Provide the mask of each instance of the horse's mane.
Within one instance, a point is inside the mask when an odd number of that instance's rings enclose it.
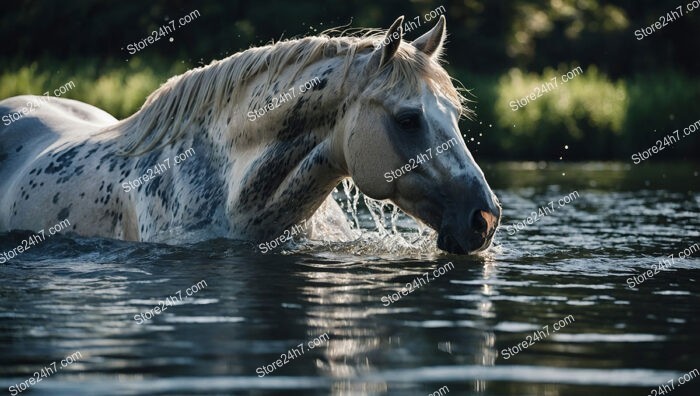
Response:
[[[282,41],[261,47],[252,48],[170,78],[149,96],[138,112],[102,131],[121,131],[121,145],[123,154],[139,155],[176,141],[199,116],[205,114],[218,114],[228,106],[231,112],[246,84],[260,73],[267,72],[267,87],[290,66],[294,68],[294,77],[306,67],[322,59],[344,56],[343,71],[343,83],[356,54],[374,50],[375,44],[384,38],[383,32],[375,29],[367,30],[351,36],[330,37],[324,33],[317,36]],[[397,86],[406,87],[400,94],[407,96],[419,88],[423,77],[428,80],[434,89],[446,96],[464,114],[471,114],[464,105],[465,99],[452,83],[452,79],[438,63],[403,41],[393,59],[373,76],[368,76],[371,90],[370,95],[379,94]]]

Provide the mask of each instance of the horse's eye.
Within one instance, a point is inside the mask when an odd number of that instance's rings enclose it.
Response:
[[[396,118],[397,124],[398,122],[399,127],[405,131],[411,132],[416,131],[421,128],[421,118],[420,113],[414,112],[408,112],[400,114]]]

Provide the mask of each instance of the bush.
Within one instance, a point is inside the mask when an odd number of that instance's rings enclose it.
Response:
[[[185,71],[187,67],[183,64],[169,65],[157,61],[145,63],[138,58],[124,64],[114,63],[102,65],[96,60],[88,60],[59,63],[52,61],[35,62],[29,65],[16,67],[11,65],[2,67],[4,71],[0,76],[0,99],[25,94],[41,95],[48,90],[52,94],[53,90],[71,81],[75,83],[75,87],[62,96],[91,104],[100,108],[120,119],[132,114],[140,108],[146,97],[170,77]]]
[[[466,137],[470,148],[475,149],[469,140],[476,135],[475,130],[484,135],[477,150],[481,156],[496,159],[519,159],[552,160],[613,159],[628,160],[632,153],[649,147],[658,139],[678,128],[682,129],[700,118],[700,110],[696,107],[700,100],[700,81],[673,72],[651,75],[636,75],[627,80],[613,81],[593,67],[585,68],[582,73],[565,83],[558,77],[575,67],[561,67],[557,70],[547,69],[542,74],[530,73],[526,74],[518,70],[512,70],[502,76],[467,76],[461,80],[474,90],[479,127],[468,121],[463,126],[463,131],[469,131]],[[684,138],[683,143],[663,153],[669,159],[696,159],[700,138],[696,134]],[[546,93],[540,88],[542,95],[513,111],[512,102],[527,96],[536,88],[550,81],[557,76],[558,86]],[[493,128],[485,129],[487,124],[493,124]]]

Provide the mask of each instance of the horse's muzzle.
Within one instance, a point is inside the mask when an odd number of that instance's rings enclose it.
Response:
[[[437,244],[438,248],[449,253],[458,254],[467,254],[486,249],[490,244],[500,220],[500,208],[498,208],[496,213],[486,210],[477,209],[472,211],[464,222],[459,222],[453,217],[445,217],[439,232]]]

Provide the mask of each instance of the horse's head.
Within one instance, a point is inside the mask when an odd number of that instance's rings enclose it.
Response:
[[[500,220],[501,209],[482,172],[464,143],[458,125],[462,111],[463,98],[454,87],[448,74],[438,63],[446,33],[444,16],[431,31],[411,43],[402,42],[402,16],[390,28],[381,42],[374,49],[358,55],[359,61],[351,68],[354,97],[343,110],[345,123],[343,147],[349,173],[362,192],[373,199],[390,199],[406,212],[438,231],[438,248],[453,253],[464,254],[484,249],[489,246]]]

